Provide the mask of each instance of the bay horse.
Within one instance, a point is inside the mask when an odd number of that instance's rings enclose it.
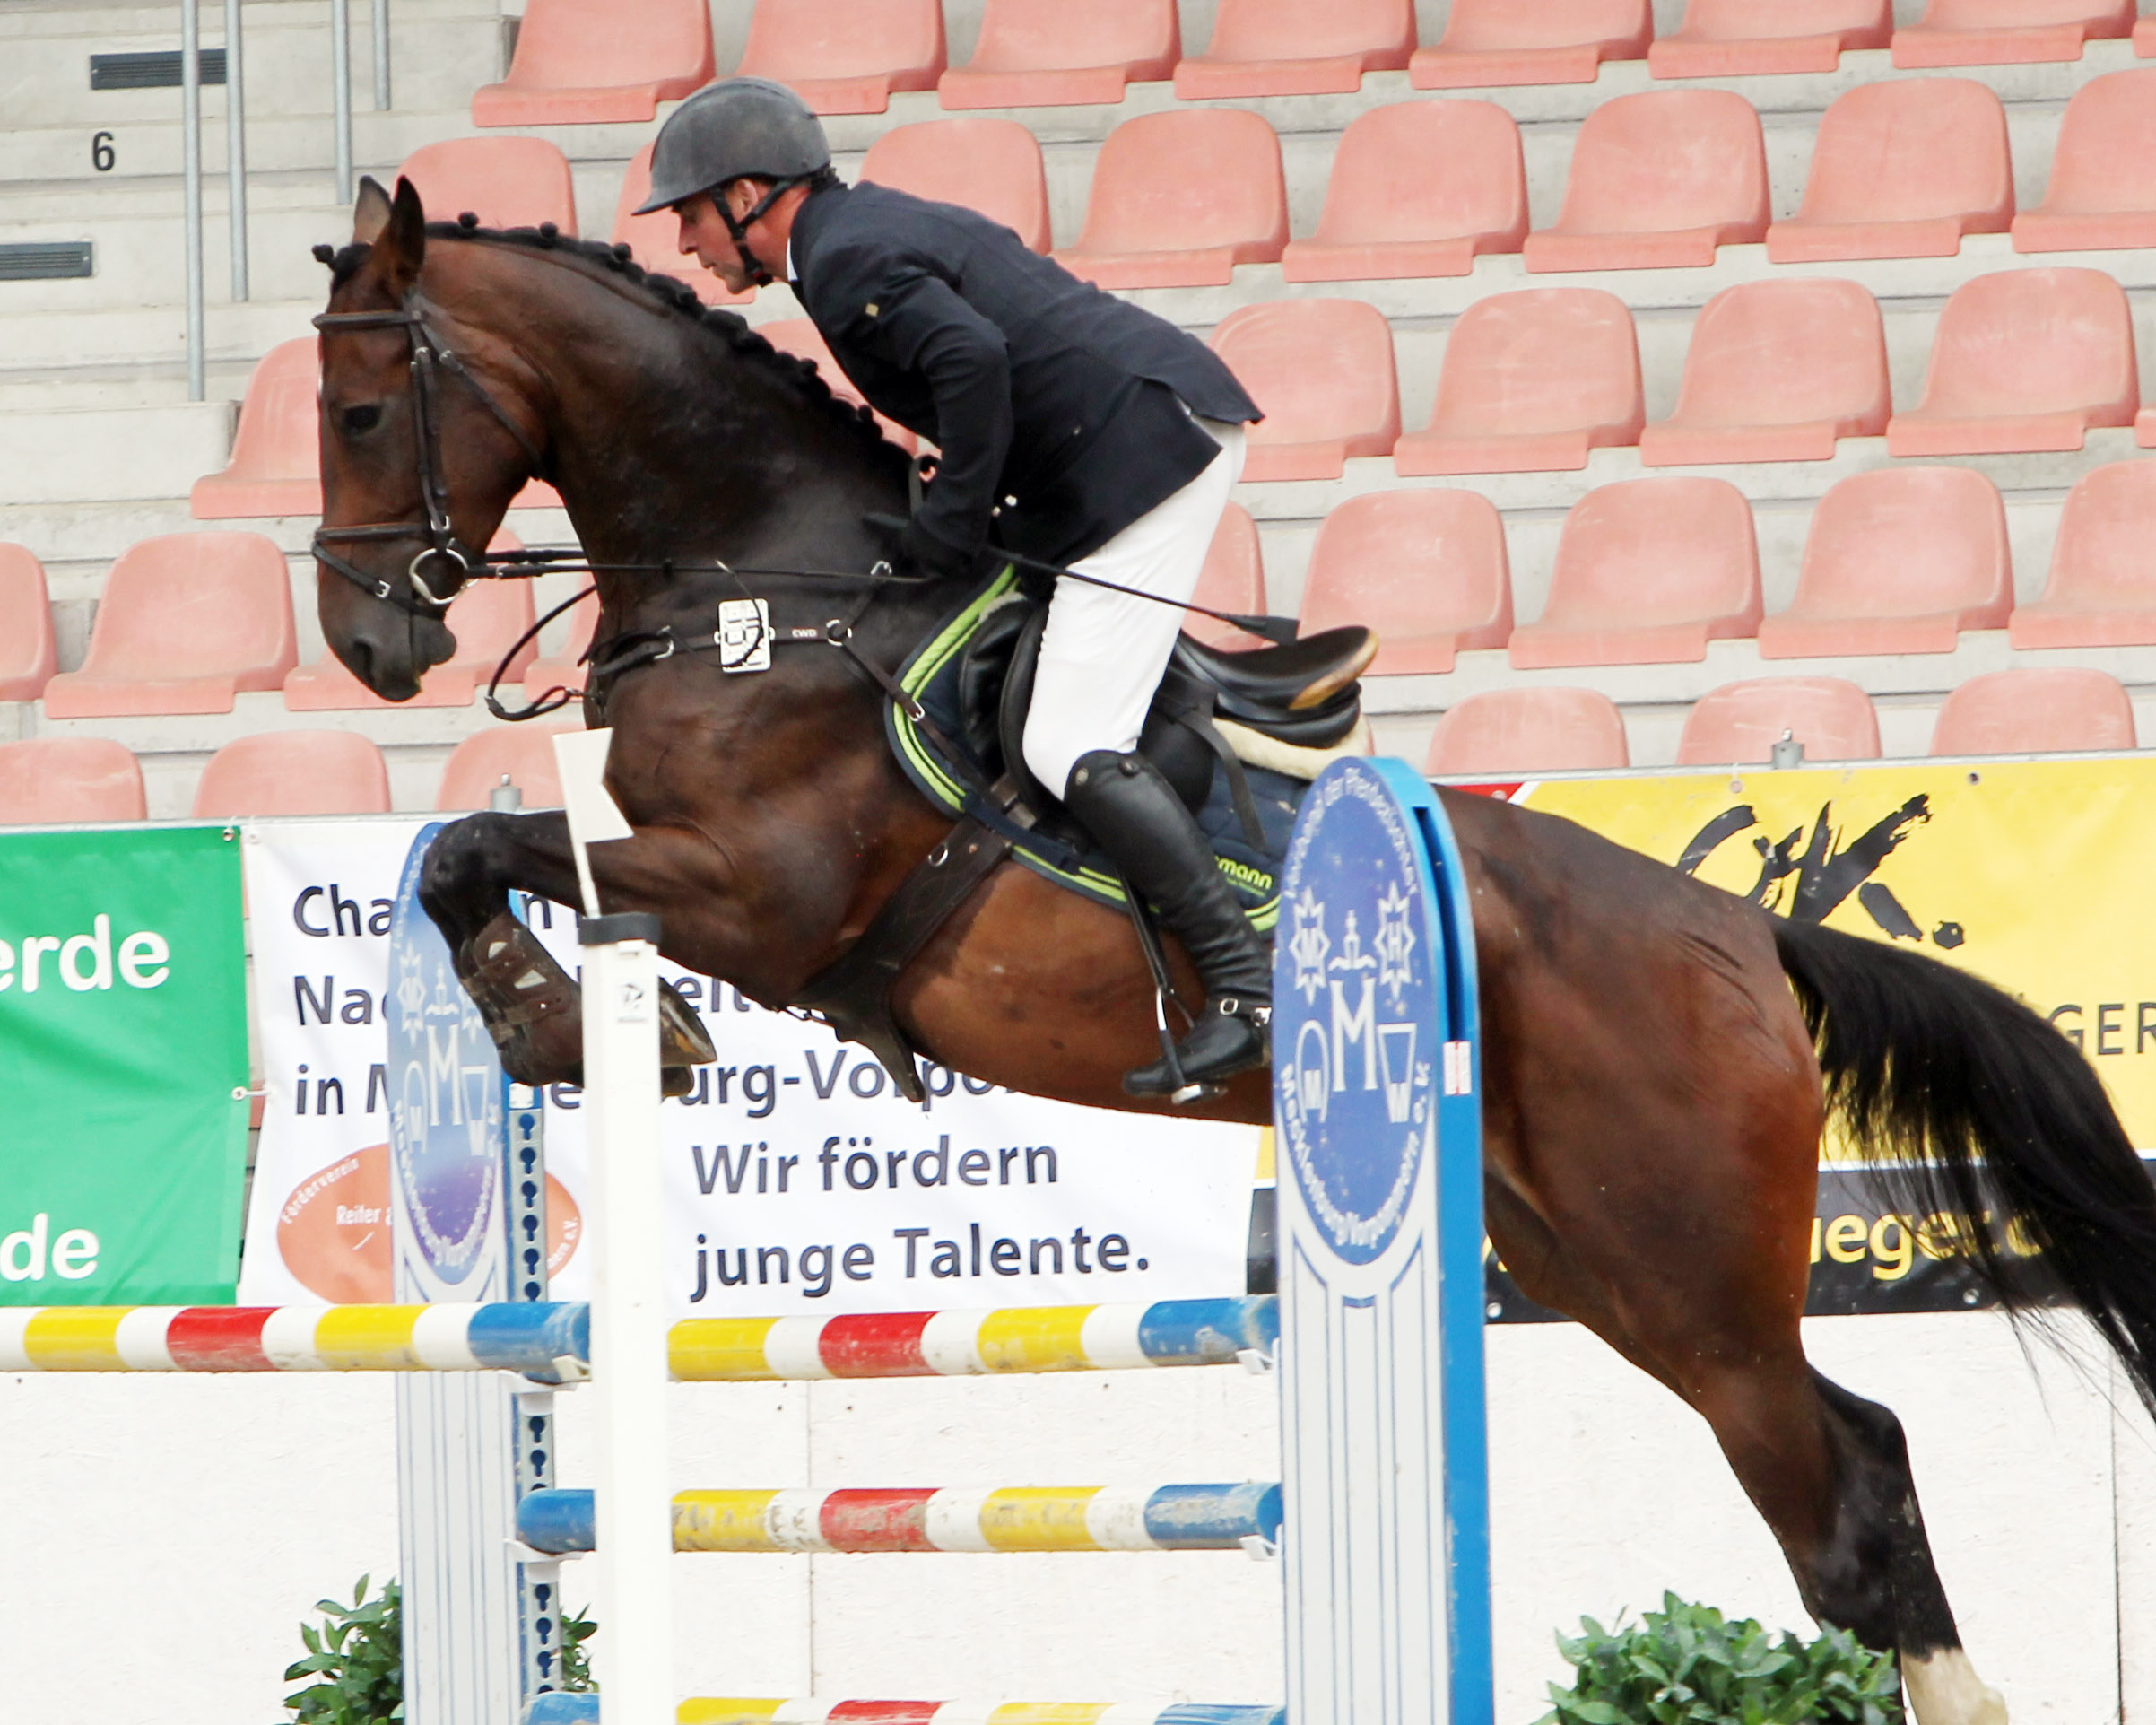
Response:
[[[1922,956],[1769,913],[1562,820],[1450,790],[1443,796],[1470,874],[1482,997],[1488,1233],[1524,1294],[1580,1321],[1700,1412],[1785,1553],[1808,1610],[1898,1658],[1920,1725],[2000,1725],[2005,1709],[1969,1662],[1932,1558],[1899,1421],[1810,1370],[1800,1341],[1821,1125],[1834,1111],[1910,1210],[1992,1215],[1967,1248],[2012,1310],[2047,1297],[1995,1239],[2013,1223],[2117,1353],[2143,1401],[2156,1407],[2156,1192],[2085,1059],[2038,1016],[1983,980]],[[377,693],[403,700],[454,647],[439,609],[526,479],[540,471],[558,488],[597,577],[600,647],[668,625],[708,640],[717,603],[750,588],[785,618],[849,614],[858,661],[819,640],[778,645],[768,671],[735,675],[685,650],[619,675],[605,689],[610,789],[635,832],[591,856],[603,910],[658,914],[667,957],[778,1007],[843,953],[949,827],[893,762],[876,681],[964,597],[965,582],[875,588],[804,573],[729,578],[711,569],[866,571],[882,549],[863,515],[906,509],[908,458],[804,365],[616,251],[552,234],[428,223],[416,192],[365,185],[334,276],[322,335],[320,622],[336,656]],[[1130,1109],[1119,1076],[1155,1052],[1151,983],[1131,926],[1117,912],[1004,865],[905,969],[895,1014],[917,1048],[975,1077],[1078,1103]],[[578,893],[562,815],[479,814],[449,824],[426,858],[423,902],[469,971],[515,888],[572,905]],[[499,1024],[506,1064],[527,1084],[573,1076],[573,995],[567,1014]],[[1271,1119],[1266,1074],[1251,1073],[1195,1113],[1256,1124]]]

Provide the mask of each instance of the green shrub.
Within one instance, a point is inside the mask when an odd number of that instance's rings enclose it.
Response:
[[[1847,1632],[1831,1630],[1808,1645],[1787,1631],[1777,1639],[1754,1620],[1727,1623],[1719,1611],[1665,1594],[1662,1612],[1647,1612],[1642,1624],[1605,1629],[1592,1618],[1582,1618],[1584,1634],[1577,1640],[1558,1636],[1559,1650],[1578,1669],[1570,1688],[1550,1686],[1552,1711],[1537,1725],[1903,1725],[1898,1672],[1892,1658],[1864,1649]]]
[[[312,1677],[321,1679],[284,1698],[300,1725],[382,1725],[404,1720],[401,1652],[401,1589],[396,1581],[387,1581],[378,1599],[366,1599],[370,1577],[363,1576],[355,1589],[351,1607],[326,1599],[316,1607],[328,1620],[319,1626],[303,1622],[300,1630],[309,1656],[286,1668],[286,1682]],[[596,1691],[584,1644],[596,1629],[588,1616],[563,1612],[561,1617],[561,1687],[567,1691]]]
[[[301,1725],[378,1725],[404,1719],[401,1656],[400,1590],[397,1581],[387,1581],[378,1598],[366,1599],[370,1577],[361,1577],[349,1608],[330,1599],[318,1601],[316,1608],[328,1620],[319,1626],[303,1621],[300,1630],[309,1656],[290,1666],[283,1676],[288,1682],[312,1677],[320,1680],[284,1698]]]

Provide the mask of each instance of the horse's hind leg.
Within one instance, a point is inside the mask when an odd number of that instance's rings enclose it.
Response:
[[[1872,1649],[1899,1651],[1904,1684],[1920,1725],[2005,1725],[2002,1699],[1980,1681],[1967,1659],[1930,1550],[1900,1422],[1889,1409],[1855,1396],[1804,1365],[1801,1357],[1783,1353],[1714,1373],[1680,1388],[1708,1419],[1735,1474],[1782,1545],[1807,1609],[1821,1622],[1849,1630]]]

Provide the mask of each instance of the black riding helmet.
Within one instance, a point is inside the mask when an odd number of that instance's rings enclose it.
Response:
[[[665,209],[700,192],[714,192],[734,179],[748,176],[772,180],[771,188],[743,220],[737,220],[716,194],[713,200],[752,280],[767,283],[771,277],[746,250],[746,231],[781,193],[830,168],[831,157],[826,135],[816,116],[795,92],[779,83],[757,77],[733,77],[711,83],[689,97],[663,125],[654,146],[650,195],[634,213],[644,214]]]

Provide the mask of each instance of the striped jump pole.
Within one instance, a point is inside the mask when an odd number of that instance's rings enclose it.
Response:
[[[1278,1338],[1277,1302],[1272,1295],[1153,1302],[939,1312],[679,1320],[668,1332],[668,1364],[674,1381],[804,1381],[1021,1373],[1267,1363]],[[378,1371],[398,1372],[510,1371],[549,1382],[579,1378],[589,1370],[590,1308],[580,1302],[531,1302],[472,1304],[339,1305],[274,1308],[0,1307],[0,1371]]]
[[[1276,1706],[1130,1703],[1114,1703],[858,1700],[821,1701],[766,1698],[691,1697],[678,1704],[677,1725],[1287,1725],[1284,1710]],[[549,1694],[535,1701],[526,1725],[597,1725],[600,1717],[596,1695]]]
[[[1276,1546],[1282,1520],[1279,1485],[1246,1481],[1239,1484],[1169,1485],[1151,1488],[1066,1487],[703,1490],[680,1493],[673,1499],[673,1542],[675,1552],[777,1553],[971,1553],[1239,1550],[1268,1556]],[[530,1548],[558,1555],[591,1551],[596,1540],[594,1494],[588,1490],[552,1489],[528,1494],[518,1506],[517,1536]]]

